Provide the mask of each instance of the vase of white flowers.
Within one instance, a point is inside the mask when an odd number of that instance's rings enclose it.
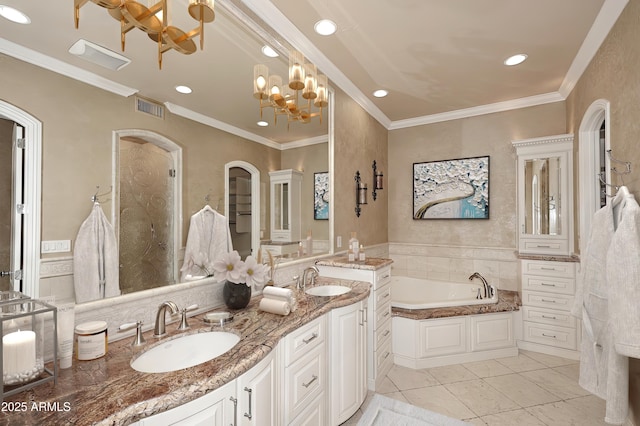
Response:
[[[251,297],[251,292],[252,286],[260,287],[264,285],[268,274],[268,268],[257,262],[253,256],[248,256],[244,262],[236,250],[224,255],[213,263],[214,276],[219,283],[224,281],[223,290],[223,298],[226,305],[231,309],[242,309],[248,305]]]

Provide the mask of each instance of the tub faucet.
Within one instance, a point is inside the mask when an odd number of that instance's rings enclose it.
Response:
[[[474,272],[469,278],[470,281],[474,279],[474,278],[478,278],[482,281],[484,290],[484,297],[480,297],[480,299],[485,298],[491,298],[492,289],[490,287],[487,281],[480,273],[476,272]]]
[[[307,276],[309,272],[311,275],[311,285],[315,285],[315,278],[319,275],[319,271],[317,267],[315,266],[311,266],[306,268],[303,272],[300,286],[303,291],[305,290],[307,281]]]
[[[159,305],[156,317],[155,325],[154,330],[154,337],[160,337],[166,334],[165,323],[165,317],[166,309],[169,308],[170,310],[170,314],[173,315],[178,314],[179,310],[177,306],[174,302],[166,301]]]

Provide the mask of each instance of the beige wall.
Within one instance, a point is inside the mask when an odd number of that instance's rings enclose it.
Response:
[[[540,106],[391,131],[389,135],[389,166],[387,182],[389,198],[389,241],[406,243],[472,247],[516,248],[516,157],[510,141],[565,133],[565,104],[560,102]],[[489,204],[490,220],[412,220],[412,183],[413,163],[481,156],[490,156]]]
[[[640,38],[640,27],[637,20],[640,15],[640,0],[630,0],[624,11],[566,101],[567,107],[567,131],[577,134],[584,114],[590,105],[598,99],[605,99],[611,102],[611,119],[607,125],[610,129],[611,146],[614,157],[632,162],[632,173],[624,177],[624,182],[637,199],[640,198],[640,106],[640,50],[638,42]],[[630,359],[632,373],[630,379],[631,394],[630,398],[635,424],[640,424],[640,360]],[[580,196],[576,185],[576,198]],[[577,137],[574,143],[577,151]]]
[[[388,134],[386,129],[343,92],[337,89],[336,94],[335,121],[334,185],[335,219],[335,237],[341,236],[343,243],[341,248],[336,247],[336,251],[346,250],[346,244],[352,231],[356,231],[360,243],[366,246],[388,242],[387,226],[388,220],[387,202],[393,191],[387,183],[374,202],[372,195],[373,175],[372,162],[376,160],[378,169],[384,173],[385,179],[389,177],[387,144]],[[362,181],[368,185],[368,205],[363,205],[360,217],[356,217],[355,208],[355,172],[360,170]]]

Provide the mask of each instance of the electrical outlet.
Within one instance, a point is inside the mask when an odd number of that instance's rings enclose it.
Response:
[[[342,238],[341,236],[337,236],[336,241],[337,248],[341,248],[342,246]]]

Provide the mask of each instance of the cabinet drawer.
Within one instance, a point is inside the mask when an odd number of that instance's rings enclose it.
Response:
[[[566,311],[561,311],[527,306],[523,306],[523,320],[528,321],[572,328],[576,328],[576,318]]]
[[[524,274],[522,278],[522,283],[523,289],[546,292],[559,293],[572,295],[575,294],[575,279],[571,278],[546,277],[544,276],[532,275]]]
[[[384,268],[383,268],[375,272],[375,279],[374,288],[378,289],[377,288],[391,281],[391,267],[389,266]]]
[[[389,282],[374,291],[374,298],[376,310],[381,309],[384,304],[390,301],[391,297],[391,286]]]
[[[379,323],[373,335],[374,337],[373,348],[375,350],[381,346],[386,340],[390,339],[391,334],[392,322],[390,318],[388,320],[383,322]]]
[[[526,274],[548,276],[566,278],[575,278],[575,262],[558,262],[548,261],[526,260],[522,260],[522,274]]]
[[[375,330],[386,321],[391,319],[391,301],[389,300],[380,307],[376,309],[374,320],[373,329]]]
[[[285,369],[285,397],[287,409],[287,418],[292,419],[305,409],[307,405],[323,391],[325,387],[325,364],[326,366],[324,347],[318,347]]]
[[[539,343],[561,348],[573,350],[577,350],[576,329],[571,328],[540,324],[527,321],[523,321],[524,340],[530,342]]]
[[[554,309],[566,311],[570,311],[573,303],[573,297],[568,295],[554,294],[538,292],[525,291],[523,293],[523,305],[528,306],[535,306],[550,309]]]
[[[525,253],[540,254],[553,254],[562,255],[568,253],[568,240],[553,240],[549,241],[545,240],[531,239],[521,236],[520,241],[520,251]]]
[[[325,394],[321,393],[316,399],[306,406],[306,408],[294,420],[289,423],[289,425],[304,426],[324,426],[328,423],[326,420],[326,403]]]
[[[374,359],[376,363],[376,371],[379,372],[384,371],[386,368],[388,363],[392,363],[393,357],[391,346],[391,341],[387,341],[384,345],[374,352]]]
[[[309,351],[324,343],[326,331],[325,317],[323,316],[294,331],[285,338],[284,350],[285,364],[287,366],[294,362]]]

